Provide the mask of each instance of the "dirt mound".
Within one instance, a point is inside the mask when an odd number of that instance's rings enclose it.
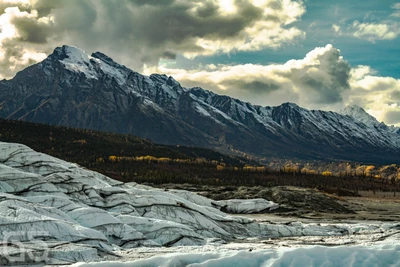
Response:
[[[267,200],[272,201],[280,205],[282,207],[274,211],[276,213],[280,213],[284,212],[289,213],[294,213],[291,215],[300,215],[313,212],[322,213],[349,214],[354,214],[354,211],[342,205],[338,199],[332,196],[314,189],[308,189],[304,188],[287,186],[271,187],[263,187],[259,186],[253,187],[219,186],[197,186],[186,184],[165,184],[159,187],[174,189],[182,189],[192,191],[209,198],[216,200],[239,199],[263,198]]]
[[[294,209],[299,210],[304,210],[318,212],[328,213],[332,213],[351,214],[355,212],[345,207],[338,202],[337,199],[322,192],[313,189],[309,189],[294,187],[273,187],[271,188],[266,188],[262,189],[259,193],[260,197],[264,198],[279,204],[285,207]]]

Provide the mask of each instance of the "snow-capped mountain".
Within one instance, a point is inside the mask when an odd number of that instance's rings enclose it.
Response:
[[[343,115],[347,115],[371,127],[380,128],[384,129],[388,131],[396,134],[400,134],[400,128],[393,125],[389,126],[384,123],[385,122],[380,122],[374,117],[368,113],[362,108],[360,106],[354,105],[350,105],[345,108],[339,112],[339,113]]]
[[[390,126],[389,127],[389,131],[391,131],[393,133],[400,135],[400,127],[397,127],[393,125],[392,125]]]
[[[265,107],[252,105],[230,97],[216,94],[198,87],[192,88],[184,88],[174,79],[165,75],[154,74],[149,76],[142,75],[119,64],[100,52],[89,55],[74,46],[57,47],[47,59],[20,72],[11,80],[0,81],[0,117],[75,127],[134,134],[164,144],[199,146],[214,148],[224,152],[243,152],[262,157],[293,157],[313,159],[343,159],[384,163],[398,162],[400,151],[400,135],[388,127],[370,127],[377,121],[358,111],[348,111],[343,114],[314,110],[308,110],[291,103],[286,103],[276,107]]]
[[[380,126],[381,124],[378,120],[369,114],[362,108],[356,105],[352,105],[348,106],[339,112],[339,113],[344,115],[348,115],[361,122],[362,122],[367,125],[374,126]]]

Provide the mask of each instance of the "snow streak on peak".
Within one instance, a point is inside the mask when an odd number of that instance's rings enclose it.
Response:
[[[343,115],[347,115],[369,126],[377,126],[381,124],[374,118],[374,117],[367,113],[364,109],[359,106],[355,105],[351,105],[349,106],[348,106],[341,111],[339,113]]]
[[[88,79],[92,79],[99,80],[104,74],[110,77],[115,79],[119,85],[125,84],[127,76],[130,70],[121,65],[120,65],[107,56],[101,53],[97,52],[92,54],[92,56],[88,55],[85,51],[73,46],[64,45],[64,46],[56,48],[53,54],[58,55],[57,59],[69,70],[78,73],[83,73]]]
[[[94,52],[96,53],[92,53],[91,57],[98,59],[102,61],[110,66],[115,67],[113,68],[128,70],[124,65],[121,65],[114,61],[113,59],[106,55],[100,52]]]
[[[292,102],[285,102],[287,103],[282,103],[281,106],[284,107],[289,107],[297,109],[300,108],[298,105]]]
[[[90,59],[90,56],[83,50],[74,46],[70,46],[64,45],[64,46],[60,48],[56,48],[56,50],[59,49],[61,49],[63,55],[64,55],[68,58],[63,60],[73,63],[89,63]]]

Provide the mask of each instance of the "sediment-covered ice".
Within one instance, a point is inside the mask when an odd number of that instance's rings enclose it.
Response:
[[[23,145],[0,142],[0,237],[3,241],[0,251],[0,264],[20,264],[42,262],[53,264],[64,264],[82,261],[92,261],[110,257],[116,257],[124,251],[139,247],[201,246],[211,242],[220,243],[251,238],[267,239],[277,237],[306,236],[339,236],[366,230],[361,227],[308,224],[293,222],[284,224],[262,223],[242,217],[234,217],[226,214],[220,210],[224,210],[237,213],[258,212],[276,207],[276,204],[263,200],[248,200],[214,201],[189,192],[176,190],[165,191],[133,183],[124,184],[100,174],[50,156],[36,152]],[[393,229],[394,225],[388,225],[384,231]]]
[[[396,267],[400,266],[400,245],[381,245],[369,247],[364,246],[340,247],[331,247],[315,246],[300,248],[287,248],[273,249],[250,251],[246,250],[234,251],[223,251],[211,253],[198,253],[170,254],[161,256],[157,256],[147,259],[128,262],[106,262],[86,264],[84,263],[72,265],[75,267],[89,267],[93,266],[104,267],[120,267],[124,266],[135,267],[149,266],[150,267],[169,267],[176,266],[199,267],[217,267],[221,266],[240,267],[279,267],[283,266],[290,267],[297,267],[301,266],[314,267],[318,267],[323,266],[328,267],[347,266],[345,267],[378,266],[387,266]]]
[[[229,213],[238,214],[247,214],[273,211],[279,207],[279,205],[271,201],[259,198],[257,199],[235,199],[215,201],[199,195],[195,193],[183,190],[176,190],[172,189],[167,191],[171,194],[174,194],[199,205],[207,207],[212,207]]]

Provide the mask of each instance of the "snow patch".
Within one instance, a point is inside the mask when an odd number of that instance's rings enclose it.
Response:
[[[212,118],[211,114],[198,104],[196,103],[195,107],[197,111],[201,114],[206,117],[210,117]]]
[[[119,85],[123,85],[126,83],[127,75],[128,71],[121,66],[117,68],[108,64],[108,63],[97,58],[93,57],[89,55],[84,51],[76,47],[70,46],[65,46],[62,48],[65,53],[67,57],[59,61],[68,69],[74,72],[78,72],[83,73],[86,77],[90,79],[94,79],[98,80],[101,76],[105,74],[115,79]]]

